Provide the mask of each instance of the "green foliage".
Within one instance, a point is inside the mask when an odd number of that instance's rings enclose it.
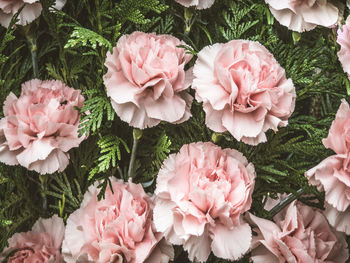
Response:
[[[64,48],[70,48],[84,46],[88,46],[94,49],[96,49],[97,45],[106,47],[107,49],[111,50],[112,46],[110,42],[102,36],[98,34],[91,30],[84,28],[76,26],[75,26],[70,38]],[[120,31],[120,23],[118,27]]]
[[[128,20],[136,24],[146,24],[151,22],[151,19],[145,17],[144,13],[141,11],[153,11],[159,14],[167,9],[166,5],[162,4],[157,0],[145,0],[141,1],[129,0],[121,0],[121,1],[117,6],[117,13],[121,19],[121,22],[124,23]]]
[[[121,156],[120,143],[129,154],[130,151],[125,141],[122,139],[114,135],[107,135],[102,137],[98,140],[97,144],[100,149],[100,156],[97,160],[97,164],[89,173],[89,180],[91,180],[96,174],[106,172],[111,167],[116,167],[117,160],[121,160]]]
[[[68,217],[66,213],[71,213],[80,207],[80,204],[83,198],[83,193],[77,179],[69,181],[65,172],[61,174],[50,175],[50,188],[46,194],[60,201],[56,204],[50,204],[50,208],[52,209],[62,217],[64,218]]]
[[[0,166],[0,244],[0,248],[4,247],[7,243],[7,238],[20,230],[27,230],[40,213],[40,210],[34,204],[39,200],[40,205],[40,199],[37,191],[33,190],[37,188],[36,183],[32,181],[33,174],[27,172],[23,168],[15,167],[10,170],[3,166]]]
[[[90,131],[94,132],[98,130],[101,126],[105,113],[106,115],[107,121],[113,121],[115,115],[109,100],[105,94],[101,95],[98,90],[92,90],[86,93],[90,94],[90,98],[85,101],[84,105],[80,111],[84,115],[81,120],[81,124],[79,126],[79,136],[82,136],[83,134],[88,135]]]
[[[138,167],[136,175],[143,184],[144,182],[144,186],[149,186],[153,183],[156,176],[162,164],[165,159],[169,154],[171,150],[171,141],[164,131],[154,130],[149,131],[151,132],[143,132],[142,140],[138,143],[141,145],[138,151],[137,159],[138,161]],[[145,145],[148,147],[141,147]]]
[[[137,146],[134,182],[140,182],[148,192],[153,192],[157,175],[165,159],[171,154],[177,153],[184,144],[201,141],[211,141],[224,148],[238,149],[254,166],[257,174],[251,212],[259,216],[268,218],[269,214],[263,207],[267,197],[275,198],[281,192],[297,194],[300,189],[305,195],[298,198],[306,204],[322,208],[324,195],[308,184],[303,173],[333,153],[322,145],[322,140],[326,135],[340,103],[340,98],[346,98],[349,102],[350,83],[337,58],[338,47],[335,30],[319,27],[312,31],[299,34],[290,32],[276,21],[264,0],[217,0],[210,9],[198,10],[191,8],[185,9],[175,1],[155,0],[92,0],[68,1],[63,11],[50,11],[55,0],[41,0],[43,8],[41,17],[27,27],[0,28],[0,96],[2,103],[11,91],[18,95],[23,82],[33,78],[32,56],[27,39],[34,39],[37,43],[37,58],[40,79],[59,79],[74,88],[81,89],[86,100],[80,111],[82,116],[78,134],[87,138],[77,148],[70,150],[70,164],[63,173],[56,173],[47,177],[46,187],[40,180],[37,174],[17,166],[0,165],[0,252],[8,239],[15,232],[28,231],[39,216],[50,216],[55,212],[65,219],[79,207],[85,192],[91,184],[98,184],[100,191],[98,197],[103,198],[112,176],[127,180],[127,171],[131,157],[130,151],[133,141],[133,129],[116,116],[103,83],[103,75],[107,72],[104,64],[107,51],[111,52],[120,36],[136,30],[176,36],[187,44],[178,46],[194,57],[185,69],[194,65],[198,52],[207,45],[226,42],[235,39],[246,39],[258,41],[271,51],[295,86],[297,95],[295,110],[287,127],[280,127],[277,132],[267,131],[267,143],[251,146],[236,141],[229,133],[215,133],[206,127],[202,104],[194,101],[191,109],[192,117],[184,123],[175,125],[163,122],[155,127],[143,130]],[[189,262],[187,254],[182,247],[176,246],[175,262]],[[229,262],[210,255],[208,263]],[[237,262],[249,262],[249,254]],[[45,199],[48,205],[47,210],[42,207]],[[194,89],[189,92],[195,97]]]
[[[228,9],[222,10],[222,17],[225,22],[225,26],[219,26],[220,31],[225,39],[227,41],[235,39],[239,39],[250,29],[256,25],[259,21],[256,16],[252,15],[252,11],[260,8],[266,8],[264,5],[253,3],[250,1],[230,1]]]

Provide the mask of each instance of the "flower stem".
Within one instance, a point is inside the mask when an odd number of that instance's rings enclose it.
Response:
[[[28,43],[29,49],[31,53],[32,62],[33,72],[33,76],[34,78],[38,78],[39,76],[38,66],[37,55],[37,41],[36,37],[31,31],[31,29],[29,25],[24,29],[24,32]]]
[[[185,24],[184,34],[187,35],[190,33],[192,25],[193,25],[195,19],[195,13],[193,9],[194,8],[184,8],[184,12]]]
[[[39,76],[38,66],[37,57],[37,47],[36,40],[37,39],[33,38],[33,42],[30,42],[30,46],[32,61],[33,70],[33,74],[34,78],[38,78]]]
[[[295,200],[301,195],[303,194],[303,189],[299,189],[296,193],[296,195],[292,194],[289,195],[283,200],[278,204],[272,208],[269,212],[269,218],[271,219],[283,209],[288,205]]]
[[[47,193],[46,195],[47,189],[47,183],[48,179],[47,175],[39,175],[39,179],[41,183],[41,194],[43,201],[43,209],[46,213],[47,209]]]
[[[140,139],[142,135],[142,131],[138,129],[134,129],[133,132],[133,144],[131,153],[131,157],[129,165],[128,174],[128,178],[132,178],[135,176],[134,172],[135,167],[134,166],[136,158],[136,155],[138,142]]]

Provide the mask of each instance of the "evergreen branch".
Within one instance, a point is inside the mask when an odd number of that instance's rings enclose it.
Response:
[[[101,95],[99,90],[94,90],[89,93],[97,96],[87,99],[84,103],[84,105],[80,111],[82,114],[86,114],[81,119],[79,127],[79,136],[82,136],[84,134],[88,135],[91,131],[94,132],[101,127],[102,121],[106,112],[107,121],[113,121],[115,113],[106,95]]]
[[[91,180],[96,174],[105,172],[111,167],[116,167],[117,161],[117,160],[121,160],[121,154],[120,145],[123,145],[124,149],[128,152],[130,152],[129,148],[124,140],[114,135],[106,135],[98,140],[97,145],[99,146],[100,150],[100,156],[97,160],[97,164],[89,173],[89,180]]]
[[[106,47],[108,50],[112,50],[112,46],[110,42],[105,38],[97,33],[91,30],[79,26],[75,26],[70,38],[64,47],[65,48],[79,47],[83,46],[86,47],[90,47],[95,50],[96,50],[97,46]],[[120,23],[118,27],[120,31],[121,26]]]

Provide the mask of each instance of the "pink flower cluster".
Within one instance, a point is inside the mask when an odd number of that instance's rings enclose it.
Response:
[[[30,23],[40,16],[42,10],[42,6],[39,0],[0,0],[0,24],[7,28],[9,25],[12,18],[19,10],[23,5],[25,5],[18,17],[19,21],[16,23],[19,25],[24,26]],[[58,9],[62,9],[66,2],[66,0],[56,0],[55,3],[54,8]]]
[[[192,102],[192,97],[187,90],[191,83],[191,70],[185,71],[185,65],[191,60],[192,55],[186,54],[184,49],[177,46],[186,44],[171,35],[158,35],[139,32],[135,32],[130,35],[125,35],[120,38],[116,47],[113,48],[113,53],[108,52],[105,64],[109,71],[104,76],[104,80],[107,90],[107,94],[111,99],[112,105],[118,116],[124,121],[128,122],[131,126],[142,129],[155,126],[162,121],[173,123],[180,123],[186,121],[191,115],[190,110]]]
[[[242,214],[250,209],[255,176],[254,166],[238,151],[231,149],[223,149],[209,142],[205,143],[200,142],[182,146],[178,154],[172,154],[165,160],[157,178],[157,186],[155,191],[157,198],[154,210],[154,221],[157,230],[164,233],[167,240],[176,245],[183,245],[184,249],[188,251],[189,259],[201,262],[205,262],[212,250],[215,256],[231,260],[236,260],[249,250],[252,236],[251,227],[242,219]]]
[[[64,225],[63,220],[56,215],[55,215],[48,219],[39,218],[34,225],[31,231],[14,234],[8,241],[9,245],[0,255],[0,263],[8,256],[9,256],[7,263],[62,263],[63,259],[60,251],[64,235]],[[16,251],[13,255],[9,255],[14,251]]]
[[[32,231],[24,233],[17,233],[8,240],[9,245],[0,255],[0,262],[9,255],[9,263],[60,263],[64,262],[71,263],[81,262],[100,263],[122,262],[131,263],[166,263],[173,259],[174,253],[172,246],[163,238],[163,233],[156,231],[153,222],[153,198],[147,195],[140,184],[135,184],[130,181],[126,183],[110,177],[112,189],[107,187],[104,199],[97,201],[98,190],[98,182],[91,186],[85,194],[81,207],[68,217],[66,229],[62,219],[55,215],[49,219],[39,219],[34,225]],[[13,251],[17,251],[12,255],[10,255]]]
[[[320,210],[304,205],[298,201],[294,201],[281,212],[274,217],[274,222],[265,219],[259,218],[251,214],[248,215],[249,221],[257,227],[253,229],[258,234],[253,237],[252,248],[252,259],[254,263],[283,263],[287,262],[294,263],[298,262],[303,263],[326,262],[345,263],[350,255],[347,246],[344,234],[337,232],[329,225],[326,219]]]
[[[233,40],[225,44],[216,44],[206,47],[199,52],[197,60],[193,70],[195,78],[192,86],[196,91],[196,98],[199,102],[203,102],[203,107],[206,114],[206,123],[208,127],[217,132],[223,132],[228,131],[236,139],[252,145],[256,145],[267,140],[265,132],[270,129],[277,131],[278,126],[287,126],[287,120],[294,111],[296,93],[292,80],[286,78],[285,71],[266,48],[257,42],[242,40]]]
[[[337,7],[332,4],[327,0],[264,0],[269,6],[271,12],[274,16],[279,22],[281,24],[291,30],[299,32],[309,31],[313,29],[318,25],[326,27],[331,27],[335,25],[338,21],[339,11]]]
[[[23,83],[20,97],[18,98],[11,92],[8,96],[3,107],[4,117],[0,121],[0,161],[10,165],[16,165],[20,164],[30,170],[34,170],[41,174],[53,173],[56,171],[63,171],[69,163],[69,156],[68,152],[71,148],[79,146],[84,137],[78,137],[78,127],[80,119],[79,111],[75,107],[82,108],[84,99],[80,90],[76,90],[68,87],[61,81],[43,81],[36,79]]]
[[[162,240],[163,234],[156,231],[153,225],[152,216],[152,212],[154,205],[152,200],[144,191],[140,184],[136,185],[130,181],[126,184],[111,177],[111,183],[112,189],[108,187],[105,193],[105,198],[99,201],[97,197],[99,191],[98,187],[98,182],[91,186],[85,194],[81,207],[69,216],[65,232],[65,237],[62,247],[62,251],[64,258],[67,263],[83,262],[100,263],[120,262],[137,263],[167,263],[173,256],[173,249],[168,243]]]
[[[318,190],[325,191],[325,195],[326,209],[325,214],[329,221],[337,230],[350,234],[350,111],[349,104],[343,99],[336,115],[336,117],[331,126],[327,138],[323,140],[324,146],[333,150],[336,154],[327,158],[315,167],[306,172],[305,174],[308,179],[310,184],[317,186]]]
[[[268,50],[257,42],[241,40],[234,40],[224,44],[217,44],[206,47],[198,53],[198,58],[193,70],[194,76],[192,87],[196,92],[196,99],[201,102],[206,113],[206,123],[208,127],[217,132],[229,131],[239,141],[254,145],[267,141],[265,132],[270,129],[277,131],[279,126],[285,126],[294,109],[296,95],[294,86],[291,80],[286,78],[285,72]],[[177,46],[184,43],[172,36],[149,34],[137,32],[130,35],[123,36],[113,50],[113,54],[108,53],[105,64],[109,70],[104,77],[104,82],[113,107],[120,118],[134,127],[143,129],[157,125],[161,121],[166,121],[172,123],[181,123],[189,118],[192,98],[186,90],[191,84],[193,78],[191,70],[184,71],[184,66],[188,63],[192,56],[185,53],[185,51]]]

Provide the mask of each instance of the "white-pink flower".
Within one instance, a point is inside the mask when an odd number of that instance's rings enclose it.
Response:
[[[257,227],[252,229],[258,234],[253,237],[252,248],[252,259],[254,263],[315,263],[327,262],[331,263],[345,263],[350,255],[347,246],[344,234],[337,232],[328,224],[327,220],[320,210],[304,205],[298,201],[294,201],[278,214],[274,218],[274,222],[249,214],[249,218],[251,223]]]
[[[39,0],[0,0],[0,24],[7,28],[9,25],[12,18],[24,4],[25,6],[21,12],[18,17],[19,20],[16,24],[24,26],[30,23],[40,16],[42,10],[42,6]],[[62,9],[66,2],[66,0],[56,0],[54,7],[57,9]]]
[[[183,245],[184,249],[188,251],[189,259],[205,263],[211,251],[218,257],[233,260],[240,258],[249,249],[252,237],[251,228],[242,218],[242,214],[250,209],[255,176],[254,166],[238,151],[231,149],[223,149],[209,142],[200,142],[184,145],[177,154],[172,154],[165,160],[157,178],[157,186],[155,192],[157,196],[154,211],[154,221],[157,230],[164,233],[167,240],[176,245]]]
[[[318,25],[326,27],[332,27],[337,23],[339,14],[339,10],[332,4],[327,0],[264,0],[269,6],[271,12],[274,16],[279,22],[281,24],[287,27],[291,30],[299,32],[309,31],[313,29]]]
[[[340,51],[337,54],[342,66],[344,70],[348,75],[349,79],[350,77],[350,16],[349,16],[346,21],[346,22],[342,27],[338,29],[337,34],[337,42],[341,47]]]
[[[176,46],[185,44],[184,42],[170,35],[158,35],[151,33],[135,32],[130,35],[125,35],[120,38],[112,53],[108,52],[105,64],[108,70],[104,77],[104,83],[107,90],[107,94],[111,99],[112,106],[120,118],[134,127],[142,129],[155,126],[162,121],[173,123],[180,123],[187,120],[191,116],[190,109],[192,101],[192,96],[185,90],[190,86],[192,79],[192,70],[185,71],[185,65],[191,60],[192,55],[186,53],[184,49]]]
[[[277,131],[278,127],[287,125],[287,121],[294,110],[296,94],[292,80],[286,78],[285,70],[281,67],[270,52],[263,46],[257,42],[242,40],[233,40],[225,44],[216,44],[206,47],[199,52],[197,60],[193,70],[195,78],[192,85],[196,92],[196,98],[199,102],[203,102],[203,107],[206,114],[206,125],[211,129],[217,132],[229,131],[234,138],[247,144],[256,145],[267,140],[265,132],[270,129]]]
[[[120,180],[110,177],[112,190],[108,186],[105,193],[105,198],[98,201],[98,182],[91,186],[85,194],[81,207],[70,215],[67,220],[67,224],[62,249],[62,253],[66,262],[71,263],[81,262],[88,263],[110,263],[115,262],[138,263],[167,263],[173,256],[173,248],[163,239],[163,234],[155,231],[152,219],[153,202],[150,197],[146,194],[140,184],[135,184],[130,181],[127,184]]]
[[[39,218],[34,225],[31,231],[18,233],[14,234],[8,241],[9,244],[0,255],[0,262],[6,258],[10,254],[14,251],[17,250],[14,254],[9,257],[8,262],[9,263],[62,263],[63,259],[60,251],[64,234],[64,225],[63,220],[56,215],[55,215],[48,219]]]
[[[215,0],[174,0],[177,2],[186,7],[190,7],[194,6],[197,9],[205,9],[210,7],[214,4]]]
[[[85,137],[78,137],[78,127],[80,119],[80,112],[75,107],[82,108],[84,99],[80,90],[76,90],[67,86],[63,82],[56,80],[52,80],[42,81],[37,79],[33,79],[22,84],[22,91],[19,98],[11,92],[5,100],[3,108],[4,116],[0,121],[0,161],[9,165],[16,165],[20,164],[30,170],[34,170],[41,174],[53,173],[57,171],[63,171],[69,163],[69,156],[68,151],[74,147],[78,147],[81,142]]]
[[[305,175],[309,180],[310,184],[317,186],[318,190],[325,191],[325,202],[326,209],[325,214],[332,226],[333,226],[338,230],[350,235],[350,151],[350,111],[349,104],[343,99],[336,115],[336,117],[331,126],[327,138],[323,140],[324,146],[333,150],[336,154],[329,157],[324,160],[316,166],[306,172]]]

